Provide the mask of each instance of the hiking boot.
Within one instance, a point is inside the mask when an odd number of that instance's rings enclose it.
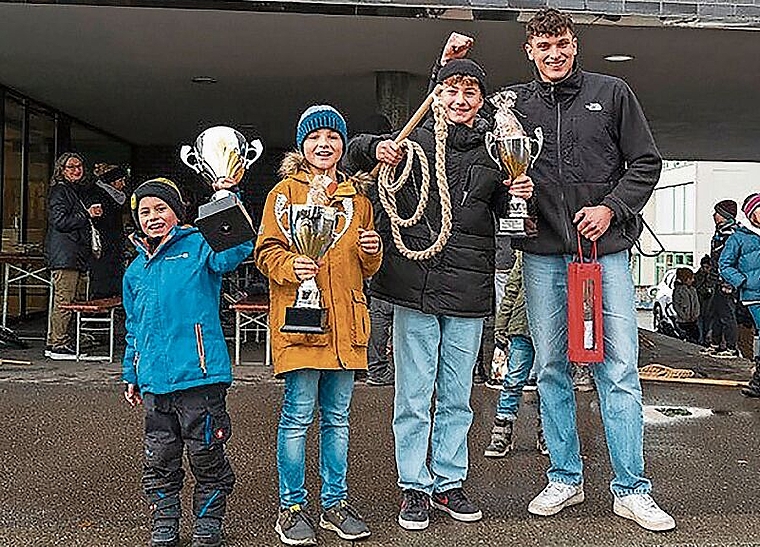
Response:
[[[191,547],[218,547],[222,545],[222,519],[211,517],[201,517],[196,519],[193,527],[193,531]]]
[[[537,449],[542,455],[547,456],[549,455],[549,451],[545,439],[543,430],[540,426],[537,431],[537,435],[536,446]]]
[[[642,527],[651,531],[665,531],[674,529],[676,525],[674,519],[668,514],[660,508],[649,494],[635,494],[622,497],[614,496],[613,512],[617,515],[634,521]]]
[[[573,374],[573,384],[575,389],[580,392],[588,392],[595,389],[590,366],[586,365],[576,365]]]
[[[400,510],[398,517],[398,522],[401,527],[408,530],[423,530],[427,528],[429,524],[429,515],[430,497],[425,493],[417,490],[407,489],[402,492],[402,500]]]
[[[152,516],[151,543],[151,547],[174,547],[178,544],[181,513],[181,505],[178,495],[171,495],[160,498],[155,498],[151,506]]]
[[[333,531],[341,538],[347,540],[356,540],[368,537],[371,533],[359,512],[352,507],[347,501],[343,500],[323,512],[320,517],[320,527],[324,529]]]
[[[367,374],[366,385],[371,386],[379,387],[386,386],[393,386],[395,382],[394,377],[394,370],[388,367],[381,371],[372,371]]]
[[[474,522],[482,519],[482,513],[475,504],[468,499],[462,488],[453,488],[443,492],[435,493],[431,496],[431,503],[434,508],[441,510],[447,513],[456,520],[464,522]]]
[[[496,418],[492,429],[490,442],[484,452],[484,457],[495,458],[503,457],[514,448],[513,433],[513,422],[505,419]]]
[[[289,508],[281,509],[276,523],[275,530],[278,534],[282,543],[289,545],[316,545],[317,541],[313,525],[310,519],[303,511],[301,506],[298,504]]]
[[[572,485],[556,482],[549,482],[547,486],[531,501],[528,507],[528,511],[534,515],[549,516],[558,513],[566,507],[581,503],[585,500],[582,484],[576,485]]]

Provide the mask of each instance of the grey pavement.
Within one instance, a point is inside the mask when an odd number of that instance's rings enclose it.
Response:
[[[351,498],[367,519],[373,534],[363,545],[443,546],[447,545],[608,546],[760,545],[758,502],[760,478],[760,401],[744,399],[736,388],[644,383],[644,403],[655,408],[674,406],[712,409],[712,414],[702,418],[678,418],[663,424],[646,425],[647,474],[653,479],[657,501],[675,516],[679,528],[664,535],[648,532],[612,513],[612,499],[608,486],[611,475],[595,392],[577,394],[578,410],[585,468],[586,502],[548,518],[528,515],[527,503],[544,485],[548,460],[535,450],[535,404],[530,393],[525,398],[516,429],[516,452],[501,460],[483,458],[498,393],[476,385],[471,401],[476,416],[469,439],[471,468],[466,490],[482,507],[485,519],[475,524],[461,524],[434,512],[428,531],[408,533],[395,524],[398,502],[391,424],[393,389],[357,385],[352,407],[349,484]],[[0,546],[147,546],[149,512],[140,492],[142,411],[130,409],[122,399],[118,364],[64,363],[40,359],[41,345],[26,351],[1,350],[0,358],[31,361],[31,365],[0,364],[0,415],[3,419],[1,450],[3,470],[0,487]],[[234,431],[228,450],[238,478],[235,493],[230,499],[227,526],[227,546],[279,545],[273,527],[277,504],[275,437],[282,387],[261,364],[240,366],[228,400]],[[747,379],[749,361],[716,362],[699,355],[695,347],[648,333],[642,347],[642,361],[691,367],[704,376]],[[318,435],[312,427],[307,455],[307,486],[315,503],[309,509],[318,514]],[[183,545],[189,544],[190,479],[185,487]],[[349,545],[329,532],[320,531],[320,545]],[[260,355],[260,348],[248,348],[250,358]]]

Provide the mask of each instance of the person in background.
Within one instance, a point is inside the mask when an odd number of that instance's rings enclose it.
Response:
[[[692,343],[698,343],[699,339],[699,329],[697,323],[700,313],[700,307],[698,294],[694,284],[694,274],[690,268],[677,268],[672,297],[672,303],[676,318],[676,326],[683,334],[686,340]]]
[[[123,191],[127,182],[127,171],[120,165],[96,164],[93,169],[95,180],[92,198],[102,205],[103,215],[94,220],[94,224],[101,234],[102,248],[101,256],[92,260],[90,267],[90,298],[95,299],[105,298],[122,295],[122,278],[124,270],[124,231],[122,214],[126,200],[126,196]]]
[[[76,353],[73,347],[71,334],[72,312],[62,308],[73,301],[85,280],[92,258],[92,221],[104,214],[101,204],[84,205],[87,178],[83,156],[76,153],[68,152],[61,155],[55,163],[47,204],[48,226],[45,242],[45,262],[51,272],[53,303],[47,336],[45,356],[55,360],[76,360]]]
[[[503,457],[514,448],[513,432],[524,387],[533,368],[535,352],[530,335],[525,307],[524,290],[522,275],[522,253],[516,251],[514,265],[510,273],[495,321],[495,345],[508,353],[506,370],[502,378],[502,387],[497,404],[495,418],[490,441],[484,452],[485,457],[494,458]],[[539,400],[539,406],[536,434],[536,445],[541,454],[548,455],[541,424]]]
[[[700,314],[697,322],[699,331],[699,344],[704,346],[709,347],[709,334],[711,327],[711,301],[714,293],[714,289],[711,277],[711,260],[709,255],[704,255],[700,261],[700,267],[694,275],[694,287],[697,292],[700,309]]]
[[[742,210],[746,218],[726,241],[719,259],[719,271],[721,278],[738,290],[741,302],[746,306],[754,321],[756,333],[760,331],[760,193],[753,193],[746,197],[742,206]],[[760,355],[754,355],[754,370],[748,385],[742,389],[742,394],[748,397],[760,398]]]
[[[356,370],[366,370],[370,323],[363,282],[377,271],[382,261],[382,247],[379,235],[374,230],[372,205],[364,193],[368,180],[363,176],[350,177],[338,170],[338,163],[343,155],[347,138],[346,121],[336,109],[328,105],[314,105],[303,111],[297,125],[295,142],[297,150],[286,155],[280,170],[282,178],[268,194],[255,251],[256,265],[270,280],[270,326],[274,374],[284,380],[285,388],[277,435],[277,467],[279,479],[279,508],[274,530],[285,545],[316,545],[316,533],[308,512],[308,493],[305,487],[307,433],[319,406],[319,442],[321,490],[321,511],[319,526],[349,541],[366,538],[371,534],[362,516],[349,501],[347,479],[349,439],[349,412]],[[280,227],[279,209],[306,203],[334,207],[347,218],[343,233],[319,262],[300,254]],[[287,307],[293,306],[299,283],[314,278],[321,293],[321,305],[327,309],[328,326],[323,333],[282,332]]]
[[[736,316],[736,292],[733,286],[722,279],[719,273],[719,259],[727,240],[736,230],[737,225],[736,220],[738,205],[734,200],[726,199],[715,204],[713,218],[715,225],[715,231],[711,241],[711,275],[713,290],[713,296],[710,308],[712,319],[712,344],[716,347],[709,355],[716,358],[724,358],[728,359],[741,357],[737,348],[738,332],[738,326]]]

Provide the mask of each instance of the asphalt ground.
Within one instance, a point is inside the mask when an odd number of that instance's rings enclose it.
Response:
[[[653,480],[656,500],[676,518],[678,529],[667,533],[651,533],[612,513],[612,498],[608,486],[611,474],[595,392],[577,394],[578,412],[585,467],[586,502],[548,518],[527,514],[527,503],[544,487],[548,459],[535,451],[535,401],[526,393],[516,428],[516,450],[504,459],[488,460],[481,455],[489,437],[497,393],[482,386],[474,387],[472,401],[475,418],[469,439],[471,465],[466,491],[483,508],[484,520],[473,524],[458,523],[434,511],[428,531],[408,532],[397,526],[398,495],[391,425],[393,388],[357,385],[352,406],[349,482],[351,501],[364,514],[373,534],[363,545],[446,546],[472,545],[571,546],[623,546],[760,545],[760,440],[760,401],[743,398],[736,388],[644,382],[644,403],[656,407],[697,407],[713,410],[704,418],[680,417],[664,424],[647,424],[645,449],[648,476]],[[148,543],[149,514],[140,490],[142,414],[122,401],[118,364],[64,363],[40,359],[41,346],[24,351],[2,351],[1,358],[32,361],[29,365],[0,364],[0,415],[3,419],[1,448],[3,467],[0,485],[0,546],[142,546]],[[228,400],[234,434],[227,448],[239,481],[229,503],[226,529],[228,546],[280,545],[273,528],[277,505],[275,441],[282,386],[261,365],[238,366]],[[743,360],[717,362],[699,355],[695,348],[650,334],[642,345],[642,361],[697,368],[699,375],[746,379],[750,364]],[[314,502],[308,510],[318,516],[318,462],[316,430],[310,432],[307,456],[307,486]],[[185,487],[182,545],[189,545],[190,478]],[[320,546],[349,545],[330,532],[319,531]]]

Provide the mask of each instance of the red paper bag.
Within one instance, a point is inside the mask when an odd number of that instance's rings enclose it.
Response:
[[[579,234],[578,239],[579,250],[577,259],[568,265],[568,360],[580,364],[603,362],[604,358],[602,299],[602,272],[601,265],[597,260],[597,252],[596,241],[592,245],[592,256],[588,261],[584,259]]]

